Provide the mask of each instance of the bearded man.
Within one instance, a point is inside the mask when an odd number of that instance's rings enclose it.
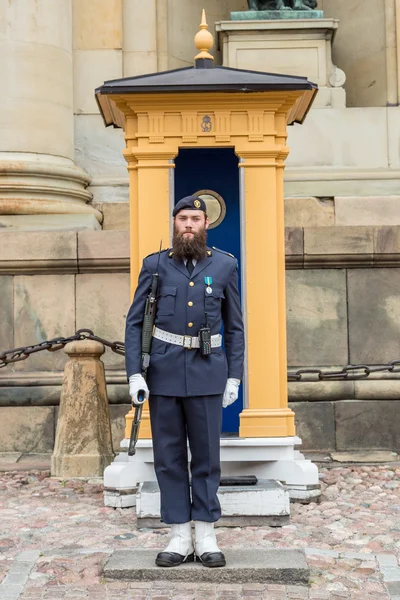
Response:
[[[216,542],[214,524],[222,515],[217,493],[220,481],[220,437],[222,418],[222,409],[236,400],[243,371],[244,351],[244,332],[238,288],[238,262],[231,254],[206,246],[208,222],[204,200],[193,196],[188,196],[179,201],[173,210],[174,230],[172,249],[150,255],[144,259],[135,295],[127,317],[125,342],[127,375],[133,404],[138,404],[138,392],[142,389],[149,400],[155,470],[160,490],[161,506],[161,521],[171,526],[170,544],[156,556],[156,565],[164,567],[177,566],[184,562],[193,562],[196,556],[206,567],[223,567],[226,561]],[[152,273],[159,272],[158,302],[147,385],[141,374],[141,335],[145,304],[151,283]],[[212,340],[206,353],[199,339],[199,330],[208,328]],[[189,479],[187,441],[190,449],[191,487]],[[224,324],[225,353],[222,348],[221,328]],[[195,538],[193,543],[191,521],[194,521]]]

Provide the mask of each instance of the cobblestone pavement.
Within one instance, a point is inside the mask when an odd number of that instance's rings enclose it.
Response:
[[[102,575],[102,566],[113,550],[163,547],[168,537],[168,530],[136,530],[134,509],[115,509],[103,506],[102,485],[97,481],[70,480],[66,481],[51,479],[48,472],[14,472],[0,473],[0,600],[48,600],[89,598],[93,600],[201,600],[236,600],[240,598],[278,600],[300,599],[317,600],[367,600],[400,599],[400,466],[381,466],[321,467],[323,496],[320,504],[292,504],[290,524],[281,528],[259,527],[233,528],[217,528],[217,535],[220,548],[305,548],[311,571],[311,587],[252,584],[218,585],[157,582],[149,583],[105,581]]]

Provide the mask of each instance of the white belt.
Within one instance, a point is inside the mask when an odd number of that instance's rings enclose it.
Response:
[[[199,338],[188,335],[180,335],[167,332],[155,327],[153,331],[153,337],[162,341],[176,345],[182,346],[187,349],[198,348],[200,347]],[[211,348],[220,347],[222,344],[222,338],[221,334],[211,335]]]

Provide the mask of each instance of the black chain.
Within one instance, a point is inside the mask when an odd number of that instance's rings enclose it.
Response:
[[[60,337],[34,345],[27,346],[6,351],[0,354],[0,368],[7,366],[9,364],[27,359],[31,354],[45,350],[52,352],[57,351],[65,347],[66,344],[73,341],[81,341],[87,339],[100,342],[116,353],[121,355],[125,355],[125,346],[123,342],[111,342],[97,336],[89,329],[80,329],[73,335],[69,337]]]
[[[366,379],[370,374],[380,372],[400,373],[400,360],[393,360],[388,363],[380,365],[348,365],[337,371],[329,370],[324,371],[320,369],[310,368],[300,369],[294,372],[288,372],[288,381],[291,382],[295,381],[296,382],[306,381],[311,382],[319,381],[336,380],[349,381]]]
[[[287,375],[289,382],[312,382],[332,380],[352,381],[357,380],[366,379],[370,374],[379,372],[400,373],[400,360],[393,360],[388,363],[380,365],[348,365],[337,371],[331,370],[324,370],[313,368],[305,368],[294,371],[289,371]],[[94,334],[90,329],[79,329],[75,334],[67,338],[61,337],[39,343],[35,345],[27,346],[6,351],[0,354],[0,368],[7,366],[9,364],[27,359],[31,354],[45,350],[52,352],[60,350],[68,343],[74,341],[81,341],[87,339],[99,342],[108,347],[114,352],[120,355],[125,355],[125,344],[119,341],[111,342]]]

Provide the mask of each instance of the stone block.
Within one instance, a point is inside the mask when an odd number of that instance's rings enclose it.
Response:
[[[344,270],[313,270],[303,271],[293,270],[286,273],[287,291],[287,317],[288,363],[294,366],[347,364],[348,353],[347,342],[346,274]]]
[[[355,392],[355,399],[385,399],[389,400],[400,399],[400,379],[386,379],[374,380],[370,379],[360,380],[354,382]],[[393,376],[387,372],[388,377]]]
[[[53,406],[58,404],[60,396],[61,385],[24,385],[23,380],[16,383],[15,379],[8,385],[1,385],[0,390],[0,406],[12,407],[19,406]],[[8,378],[12,376],[13,372],[8,369],[2,369],[3,372],[2,377]],[[29,361],[32,359],[30,357],[23,361],[27,363],[26,367],[29,367]],[[43,374],[44,371],[39,372],[33,372],[33,376]],[[59,371],[59,375],[62,376],[62,371]]]
[[[318,381],[316,373],[312,382],[307,381],[297,382],[289,382],[288,387],[289,400],[295,402],[307,402],[319,400],[323,401],[332,400],[330,401],[355,398],[355,381]],[[289,367],[291,374],[296,369]]]
[[[75,283],[73,275],[38,275],[31,277],[22,275],[14,277],[14,342],[16,347],[31,345],[58,337],[66,337],[75,333]],[[15,364],[15,370],[63,370],[66,358],[63,352],[49,352],[45,350],[34,354],[24,361]]]
[[[304,233],[302,227],[285,227],[285,252],[286,256],[299,256],[302,260],[303,254],[303,247],[304,243],[303,241]]]
[[[54,407],[0,407],[0,451],[32,453],[43,453],[53,450],[55,425],[54,420]]]
[[[285,195],[295,197],[309,197],[314,196],[319,197],[354,196],[394,196],[399,194],[398,182],[399,178],[398,169],[372,169],[368,167],[355,167],[349,168],[329,164],[325,166],[307,166],[289,167],[285,169]],[[307,137],[302,142],[304,146],[308,144]],[[369,127],[367,122],[364,127]]]
[[[32,231],[2,231],[0,235],[0,270],[4,272],[9,269],[13,272],[23,271],[28,272],[37,270],[42,268],[66,270],[77,270],[76,232],[67,231],[60,232]]]
[[[143,74],[152,73],[157,71],[157,52],[139,51],[135,51],[133,52],[129,51],[124,53],[124,58],[123,67],[124,77],[129,77]]]
[[[101,185],[97,185],[97,180],[94,185],[92,185],[88,188],[93,196],[93,204],[96,206],[108,203],[129,203],[129,183],[127,177],[122,180],[117,180],[114,184],[113,180],[101,180]]]
[[[378,197],[339,197],[335,196],[335,224],[338,226],[359,226],[400,225],[400,196]]]
[[[350,363],[355,364],[380,364],[399,358],[400,308],[400,270],[396,268],[348,270],[348,298]]]
[[[400,168],[400,153],[398,141],[400,137],[400,107],[396,106],[388,108],[388,135],[389,165],[393,168]]]
[[[374,228],[374,254],[400,254],[400,227],[396,226],[382,226]]]
[[[350,401],[338,402],[335,407],[336,425],[336,446],[338,451],[356,449],[354,450],[369,449],[386,449],[394,451],[400,449],[400,436],[399,419],[400,401],[381,401],[362,400],[360,401]]]
[[[120,448],[120,443],[125,437],[125,417],[131,409],[131,404],[124,404],[122,405],[109,405],[110,418],[111,422],[112,441],[113,447],[114,452],[119,452]],[[128,391],[128,386],[126,388]],[[128,393],[127,398],[128,400]]]
[[[285,198],[285,227],[310,227],[331,226],[335,224],[335,209],[333,199],[321,200],[318,198],[299,198]]]
[[[13,344],[13,276],[0,276],[0,296],[1,300],[0,305],[0,354],[4,351],[8,350],[14,347]]]
[[[122,77],[122,50],[74,50],[74,112],[77,114],[98,114],[98,108],[95,99],[94,90],[101,85],[104,81],[112,79],[117,79]]]
[[[129,52],[145,51],[157,53],[157,13],[158,9],[156,0],[146,0],[145,6],[141,0],[129,0],[124,2],[124,51]],[[135,25],[140,21],[140,26]],[[157,71],[156,67],[153,71]]]
[[[103,214],[103,230],[110,230],[129,231],[129,203],[125,202],[113,202],[102,204],[101,210]]]
[[[90,49],[122,49],[122,0],[92,0],[89,2],[86,0],[73,0],[73,37],[74,48],[83,50]]]
[[[373,227],[341,227],[335,226],[331,227],[305,228],[304,235],[304,249],[305,255],[337,255],[368,254],[372,255],[374,248]]]
[[[288,133],[288,145],[291,149],[287,162],[288,167],[343,167],[349,168],[356,167],[367,169],[387,168],[387,125],[386,108],[347,108],[341,109],[321,108],[317,110],[311,110],[304,124],[300,128],[290,127]]]
[[[79,274],[76,279],[76,328],[88,328],[92,330],[99,336],[111,341],[123,341],[124,337],[126,316],[130,305],[130,293],[129,274],[107,273],[100,273],[96,274]],[[107,369],[125,369],[124,357],[116,354],[108,348],[102,359]]]
[[[96,232],[86,231],[78,233],[78,261],[79,269],[81,273],[87,270],[93,271],[96,268],[109,271],[118,270],[129,270],[129,231],[104,231]]]
[[[252,549],[226,550],[227,565],[224,569],[204,568],[200,562],[188,563],[181,568],[163,569],[163,579],[168,581],[201,582],[220,584],[253,583],[308,584],[310,574],[304,551],[288,549],[266,549],[262,548]],[[122,580],[159,581],[161,568],[154,566],[154,556],[158,550],[146,550],[140,549],[130,550],[115,551],[104,566],[104,576],[111,579]]]
[[[332,402],[297,402],[288,404],[295,414],[296,434],[302,439],[302,451],[314,450],[327,451],[335,449],[335,429],[334,406]]]
[[[127,178],[126,162],[123,157],[122,151],[125,146],[124,137],[122,130],[117,130],[104,127],[103,121],[100,115],[93,115],[82,114],[74,116],[75,136],[75,162],[92,176],[101,178],[105,186],[108,178]]]

